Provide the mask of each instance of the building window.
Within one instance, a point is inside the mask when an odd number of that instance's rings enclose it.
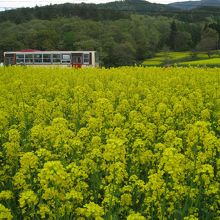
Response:
[[[88,58],[90,58],[89,53],[85,53],[87,54],[83,54],[83,63],[85,64],[89,64],[90,59]]]
[[[51,54],[43,54],[43,62],[46,63],[51,63]]]
[[[29,64],[27,63],[33,63],[33,54],[25,54],[25,63]]]
[[[53,59],[53,63],[60,63],[61,61],[61,55],[59,54],[54,54],[52,55]]]
[[[34,54],[34,63],[42,63],[42,54]]]
[[[16,57],[16,63],[24,63],[24,54],[17,54]]]

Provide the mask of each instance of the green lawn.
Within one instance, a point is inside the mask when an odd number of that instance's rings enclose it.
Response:
[[[186,52],[161,52],[157,53],[154,57],[147,59],[143,62],[143,65],[148,66],[158,66],[175,65],[173,64],[180,65],[195,65],[204,66],[202,65],[211,66],[220,66],[220,55],[219,51],[211,51],[210,55],[210,59],[207,52],[199,52],[193,53],[189,51]]]

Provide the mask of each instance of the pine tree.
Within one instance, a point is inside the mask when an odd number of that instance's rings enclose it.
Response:
[[[174,20],[171,24],[170,29],[171,29],[170,34],[168,41],[168,46],[169,46],[171,50],[176,50],[176,44],[177,32],[177,28],[176,23]]]

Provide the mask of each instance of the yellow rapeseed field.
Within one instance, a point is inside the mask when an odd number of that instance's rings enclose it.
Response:
[[[200,219],[208,220],[220,218],[220,69],[180,68],[155,68],[127,67],[107,69],[65,69],[9,67],[0,69],[0,219],[68,219],[109,220],[126,219],[130,220],[161,219],[193,220]]]

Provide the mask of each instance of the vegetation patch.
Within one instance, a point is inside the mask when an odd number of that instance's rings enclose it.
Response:
[[[153,58],[147,59],[143,62],[144,67],[145,66],[157,66],[176,65],[191,65],[210,66],[220,66],[220,56],[219,51],[199,52],[191,52],[187,51],[189,52],[162,52],[156,53],[156,54]]]

